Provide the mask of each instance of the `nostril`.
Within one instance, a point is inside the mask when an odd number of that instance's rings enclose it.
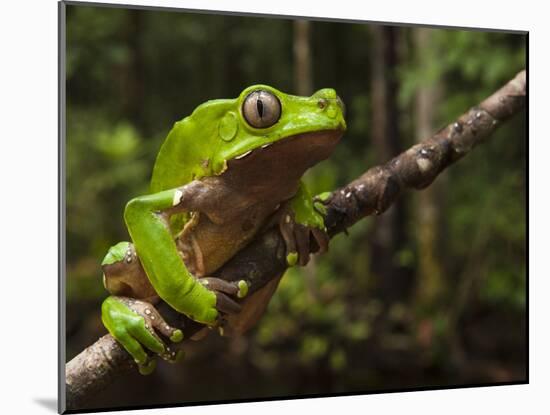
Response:
[[[327,100],[323,98],[324,99],[319,99],[318,101],[318,105],[320,109],[325,109],[328,104]]]

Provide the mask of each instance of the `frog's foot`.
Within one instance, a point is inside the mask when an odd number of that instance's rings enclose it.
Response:
[[[323,253],[328,250],[329,238],[325,231],[319,227],[299,223],[295,220],[295,216],[292,210],[288,209],[280,215],[279,224],[279,228],[286,245],[287,262],[290,267],[297,263],[302,266],[306,265],[309,261],[311,252]]]
[[[165,321],[152,304],[147,302],[126,297],[117,297],[111,296],[106,299],[102,306],[102,321],[110,333],[130,354],[138,365],[141,374],[150,374],[156,366],[156,361],[144,350],[147,349],[157,354],[164,359],[173,362],[180,361],[183,357],[183,350],[174,350],[166,345],[157,332],[175,343],[179,343],[183,338],[182,331],[171,326]]]
[[[230,295],[239,298],[244,298],[248,292],[248,284],[243,280],[233,282],[229,282],[222,279],[210,277],[199,278],[199,282],[206,287],[216,295],[216,309],[221,312],[227,314],[238,314],[241,310],[241,305],[232,299]],[[219,317],[218,320],[222,321],[223,317]]]

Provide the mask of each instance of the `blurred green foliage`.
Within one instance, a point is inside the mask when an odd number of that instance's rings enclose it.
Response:
[[[234,347],[222,349],[243,364],[238,369],[271,383],[247,380],[245,397],[265,396],[270,384],[279,394],[316,393],[466,382],[471,381],[450,358],[458,335],[462,349],[476,358],[494,358],[471,345],[478,336],[497,343],[499,330],[512,330],[515,355],[498,361],[512,377],[523,369],[526,260],[526,151],[525,118],[520,115],[504,125],[493,137],[444,174],[443,196],[438,207],[444,219],[438,230],[438,258],[445,272],[441,307],[427,315],[413,298],[393,304],[380,295],[381,278],[391,279],[392,275],[376,276],[369,272],[372,260],[369,241],[376,218],[367,218],[332,240],[329,253],[314,260],[307,268],[289,270],[258,327],[247,337],[245,351],[233,339]],[[122,218],[123,207],[131,197],[146,193],[155,155],[171,126],[207,99],[237,96],[241,90],[253,83],[268,83],[288,93],[294,92],[293,29],[292,20],[78,6],[67,6],[67,189],[68,347],[70,358],[104,331],[99,323],[100,303],[107,294],[102,287],[100,261],[110,245],[128,238]],[[443,126],[498,88],[525,66],[525,35],[491,32],[432,29],[432,47],[417,52],[412,41],[414,28],[399,28],[398,38],[399,62],[395,70],[398,92],[400,145],[403,150],[414,143],[414,97],[419,88],[439,82],[444,96],[435,111],[437,124]],[[376,151],[371,139],[371,113],[374,106],[370,83],[372,35],[367,24],[311,22],[312,82],[315,88],[334,87],[346,104],[349,130],[333,156],[308,173],[306,179],[316,193],[331,190],[354,179],[374,163]],[[167,395],[140,378],[135,384],[147,384],[149,404],[173,396],[178,400],[225,399],[239,396],[226,385],[193,376],[197,384],[186,393]],[[393,256],[400,266],[413,270],[413,280],[418,261],[414,210],[407,209],[405,242]],[[132,390],[121,385],[106,403],[134,404]],[[471,316],[491,316],[490,331],[483,327],[469,337],[462,337],[478,326],[468,323]],[[206,340],[194,346],[197,355],[214,353],[216,343]],[[190,364],[179,371],[200,377],[201,369]],[[205,363],[225,372],[223,358],[213,359]],[[286,381],[289,371],[301,374],[298,380]],[[184,375],[169,382],[188,386]],[[496,379],[486,372],[477,379]],[[414,198],[411,193],[403,195],[406,203]]]

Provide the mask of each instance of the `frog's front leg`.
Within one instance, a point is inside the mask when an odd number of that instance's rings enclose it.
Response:
[[[171,213],[186,211],[202,211],[211,201],[208,186],[199,181],[194,181],[185,186],[135,198],[127,204],[124,216],[131,237],[144,269],[152,285],[159,296],[174,309],[201,323],[212,325],[217,323],[219,312],[232,312],[241,308],[227,294],[242,294],[243,288],[234,282],[231,287],[219,284],[212,290],[208,285],[200,282],[187,269],[179,253],[168,223]]]
[[[310,193],[303,182],[300,183],[298,190],[295,196],[284,204],[280,209],[278,213],[279,228],[285,241],[287,252],[287,262],[291,267],[297,263],[302,266],[308,263],[313,242],[317,244],[319,253],[327,251],[329,240],[324,223],[324,218],[322,213],[316,209],[313,199]]]

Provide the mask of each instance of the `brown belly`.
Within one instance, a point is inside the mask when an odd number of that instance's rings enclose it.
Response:
[[[226,262],[251,241],[273,211],[265,207],[258,206],[251,208],[243,215],[225,223],[215,223],[203,214],[198,214],[187,224],[177,240],[178,248],[189,271],[197,277],[210,276]]]

